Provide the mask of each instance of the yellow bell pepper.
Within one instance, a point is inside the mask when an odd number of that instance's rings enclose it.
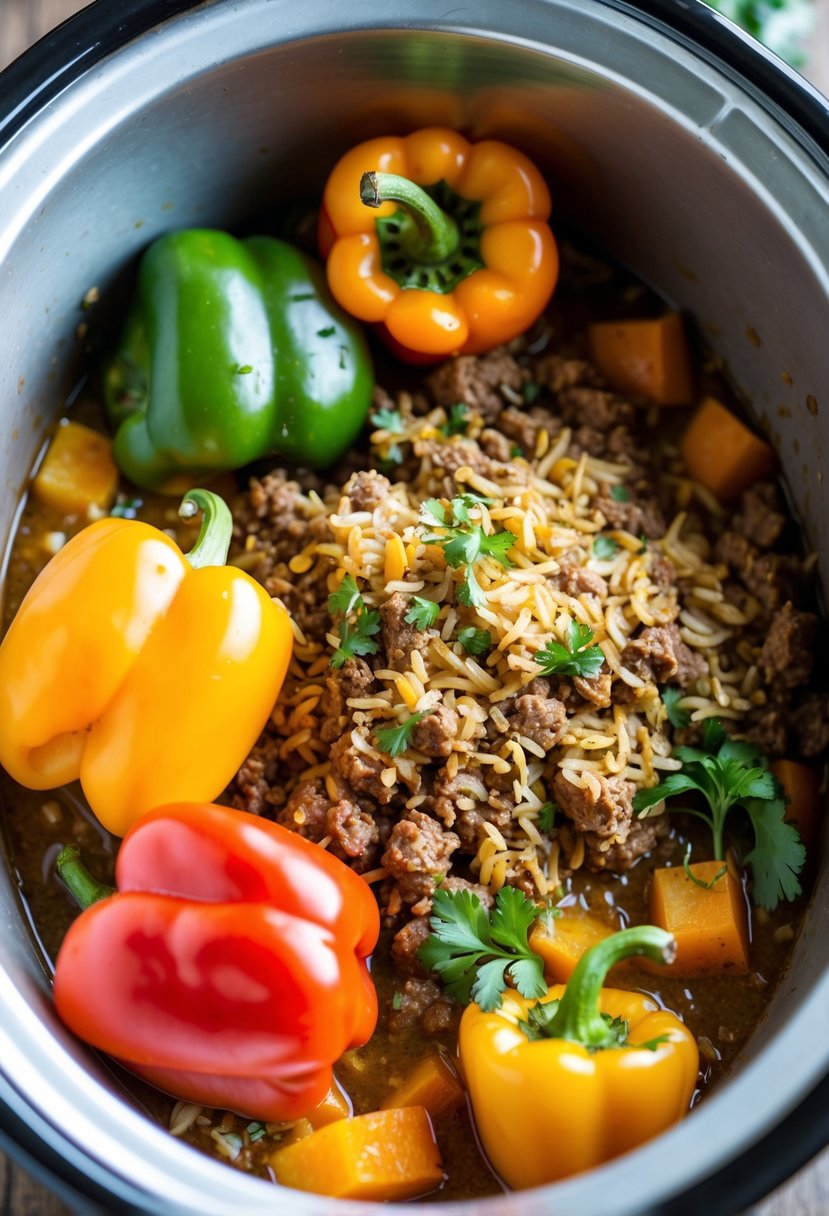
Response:
[[[205,511],[199,538],[186,558],[163,532],[139,521],[109,518],[94,523],[73,537],[46,566],[29,590],[0,648],[0,762],[15,780],[31,789],[51,789],[79,778],[91,809],[109,831],[122,836],[136,818],[157,805],[183,800],[209,802],[221,793],[255,742],[273,706],[289,662],[293,638],[287,614],[244,572],[224,565],[233,525],[228,507],[214,493],[195,489],[182,502],[184,517]]]
[[[679,1019],[639,993],[601,988],[608,969],[622,959],[643,954],[657,961],[671,961],[674,949],[672,936],[653,926],[640,926],[614,934],[585,952],[566,986],[553,986],[538,1002],[507,991],[499,1008],[485,1012],[473,1003],[465,1010],[460,1025],[459,1052],[480,1140],[496,1172],[515,1190],[546,1184],[591,1168],[632,1149],[679,1121],[688,1110],[698,1073],[698,1053],[695,1039]]]

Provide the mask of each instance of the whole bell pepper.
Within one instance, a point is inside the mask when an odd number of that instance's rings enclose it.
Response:
[[[552,207],[549,192],[538,170],[522,153],[494,139],[472,144],[451,130],[434,127],[404,137],[375,138],[348,151],[336,165],[326,185],[318,233],[321,252],[327,256],[327,279],[337,302],[361,321],[378,323],[396,353],[412,360],[481,353],[520,335],[538,318],[550,299],[558,277],[558,251],[547,221]]]
[[[627,957],[644,954],[656,961],[670,962],[675,949],[672,936],[653,926],[639,926],[612,935],[584,953],[566,986],[554,986],[537,1002],[508,991],[498,1009],[485,1013],[474,1003],[466,1009],[460,1023],[459,1050],[480,1140],[493,1166],[509,1186],[518,1189],[541,1185],[590,1169],[647,1141],[680,1120],[688,1110],[699,1070],[696,1040],[680,1020],[640,993],[601,988],[609,968]]]
[[[85,911],[69,929],[56,961],[54,996],[59,1017],[82,1039],[113,1056],[134,1073],[178,1097],[268,1122],[302,1117],[323,1100],[332,1083],[332,1065],[344,1051],[367,1041],[376,1024],[377,1000],[366,962],[379,934],[379,913],[369,886],[338,859],[286,829],[243,812],[213,805],[177,804],[150,811],[124,838],[116,863],[117,894],[95,882],[80,865],[75,845],[65,849],[58,862],[59,873]]]
[[[121,836],[138,816],[162,803],[182,797],[213,799],[224,789],[251,748],[273,708],[293,649],[289,616],[247,573],[224,565],[233,525],[225,502],[210,492],[194,489],[181,505],[184,514],[205,513],[197,543],[187,556],[159,529],[135,520],[105,518],[84,528],[55,555],[30,588],[0,647],[0,762],[15,780],[31,789],[52,789],[79,778],[91,809],[109,831]]]
[[[123,473],[137,485],[162,492],[180,492],[215,472],[239,468],[260,457],[275,454],[311,468],[328,466],[349,448],[364,423],[374,385],[371,365],[362,331],[331,300],[322,268],[297,249],[275,238],[256,237],[240,241],[222,231],[194,229],[168,233],[149,246],[140,263],[137,296],[114,355],[104,367],[104,397],[116,431],[113,456]]]

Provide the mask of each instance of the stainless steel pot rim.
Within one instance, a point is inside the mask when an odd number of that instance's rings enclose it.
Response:
[[[216,3],[196,5],[178,0],[100,0],[31,51],[0,80],[0,139],[10,144],[49,103],[58,102],[63,91],[118,50],[165,21],[202,9],[206,14]],[[617,0],[598,0],[604,7],[639,21],[644,17],[655,31],[677,40],[689,50],[702,46],[746,82],[757,99],[767,75],[775,79],[761,103],[784,109],[788,127],[809,154],[829,155],[828,103],[764,51],[756,49],[701,4],[684,9],[668,0],[656,0],[636,5]],[[212,1162],[199,1162],[206,1197],[197,1209],[171,1196],[162,1198],[151,1176],[167,1164],[172,1169],[177,1148],[163,1131],[147,1126],[143,1141],[153,1153],[144,1170],[128,1176],[107,1165],[93,1139],[83,1143],[69,1123],[59,1129],[69,1158],[76,1157],[78,1174],[73,1180],[83,1189],[82,1173],[98,1187],[109,1188],[125,1206],[135,1204],[135,1210],[176,1213],[226,1211],[230,1171]],[[625,1162],[597,1172],[595,1185],[618,1199],[615,1216],[637,1211],[625,1180]],[[763,1064],[782,1074],[799,1076],[798,1098],[817,1080],[790,1046],[775,1053],[773,1044]],[[232,1175],[235,1200],[244,1196],[244,1212],[266,1211],[274,1202],[255,1181]],[[676,1132],[637,1153],[639,1175],[644,1179],[664,1155],[675,1154]],[[551,1201],[544,1192],[509,1197],[500,1204],[501,1213],[549,1212]],[[365,1212],[361,1207],[292,1194],[289,1206],[297,1212]],[[0,1091],[13,1117],[39,1119],[20,1086],[8,1083],[8,1070]],[[798,1162],[774,1160],[767,1153],[768,1163],[778,1166],[778,1174],[746,1178],[740,1203],[750,1201]],[[732,1121],[739,1118],[741,1089],[738,1077],[726,1092],[712,1096],[709,1105],[719,1104]],[[583,1193],[584,1179],[556,1187],[556,1212],[575,1211],[568,1196]],[[383,20],[382,28],[435,27],[427,15],[435,6],[425,3],[416,22]],[[66,1070],[80,1069],[75,1063],[60,1066],[56,1047],[54,1081],[57,1088]],[[684,1189],[697,1180],[685,1176],[679,1162],[674,1189]],[[803,1011],[801,1044],[809,1037],[814,1023]],[[716,1145],[711,1146],[712,1169],[724,1163]],[[109,1140],[127,1125],[114,1118]],[[481,1205],[465,1204],[454,1210],[476,1211]],[[649,1211],[667,1211],[667,1198]],[[829,980],[820,988],[825,1002],[829,992]],[[119,1106],[118,1100],[109,1095],[105,1105]],[[772,1129],[770,1122],[756,1134]],[[727,1202],[737,1204],[732,1191]],[[716,1212],[715,1200],[707,1208]]]

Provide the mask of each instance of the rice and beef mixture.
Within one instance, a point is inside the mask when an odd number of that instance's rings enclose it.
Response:
[[[291,611],[296,639],[290,674],[270,723],[230,791],[235,804],[270,817],[329,849],[377,885],[382,909],[397,929],[392,957],[414,976],[436,885],[473,884],[484,901],[507,882],[539,900],[552,897],[561,880],[578,867],[619,872],[629,868],[667,832],[667,817],[633,818],[633,794],[681,765],[672,755],[673,742],[689,742],[704,719],[717,715],[733,732],[757,742],[769,755],[815,756],[829,744],[827,697],[803,689],[810,679],[818,617],[801,607],[811,563],[782,551],[791,526],[773,484],[756,484],[730,514],[683,474],[676,447],[666,440],[659,411],[608,392],[589,362],[549,354],[533,357],[518,344],[480,358],[458,357],[431,374],[416,394],[377,391],[370,453],[334,487],[309,474],[296,481],[279,470],[254,483],[237,514],[238,558]],[[429,987],[424,1006],[438,995],[422,977],[407,983]]]

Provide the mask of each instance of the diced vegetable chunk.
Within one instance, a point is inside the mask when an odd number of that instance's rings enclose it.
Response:
[[[118,483],[118,471],[112,457],[112,445],[107,437],[79,423],[67,421],[58,427],[33,483],[33,492],[43,503],[67,514],[85,513],[91,505],[107,511],[114,501]]]
[[[335,1078],[327,1095],[319,1104],[308,1113],[307,1118],[314,1128],[320,1128],[332,1122],[350,1117],[352,1113],[350,1100]]]
[[[383,1101],[381,1109],[391,1109],[416,1106],[423,1106],[434,1120],[462,1106],[465,1090],[455,1070],[443,1054],[435,1054],[418,1062],[399,1085]]]
[[[428,1114],[422,1106],[379,1111],[332,1123],[295,1143],[275,1151],[269,1159],[279,1182],[288,1187],[334,1197],[363,1200],[396,1201],[424,1195],[440,1186],[444,1179],[439,1153]]]
[[[721,501],[730,501],[735,499],[754,482],[772,474],[777,462],[772,447],[757,436],[729,410],[713,397],[706,397],[690,422],[681,442],[681,453],[690,476],[713,493]]]
[[[749,954],[747,913],[742,888],[736,877],[719,861],[693,863],[688,867],[698,882],[689,877],[682,866],[658,869],[654,872],[651,890],[651,919],[654,924],[665,929],[676,938],[677,958],[668,971],[679,976],[688,977],[710,974],[743,974],[749,970]]]
[[[789,801],[786,810],[786,819],[794,823],[807,850],[814,845],[817,835],[819,807],[820,773],[811,767],[789,759],[778,759],[771,762],[770,768],[780,783]]]
[[[529,946],[543,958],[545,979],[550,983],[566,983],[579,960],[585,951],[611,935],[612,929],[601,920],[577,905],[562,909],[562,915],[548,923],[542,918],[535,920],[529,936]]]
[[[588,330],[591,358],[611,387],[619,393],[641,395],[663,406],[690,404],[693,399],[693,383],[691,363],[683,322],[679,314],[671,313],[658,319],[593,323]]]

